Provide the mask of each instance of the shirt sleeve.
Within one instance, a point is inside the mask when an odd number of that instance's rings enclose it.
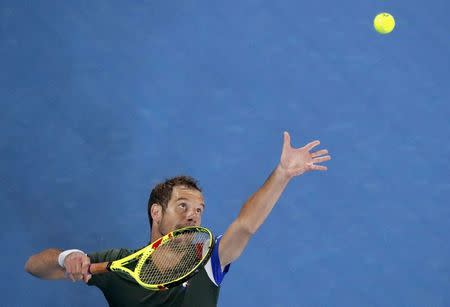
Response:
[[[120,259],[126,256],[129,252],[125,249],[110,249],[104,251],[98,252],[88,253],[88,257],[90,258],[91,263],[95,263],[115,261],[115,260]],[[104,273],[102,274],[97,274],[92,276],[87,283],[90,286],[94,285],[101,288],[107,282],[109,273]]]
[[[126,253],[126,249],[108,249],[110,250],[106,250],[99,252],[88,253],[88,257],[90,258],[92,264],[93,263],[105,262],[114,261],[120,259],[124,257],[123,255]]]
[[[212,275],[214,279],[214,283],[218,286],[222,283],[224,276],[228,273],[230,266],[230,264],[226,265],[222,272],[222,267],[219,256],[219,247],[222,235],[221,235],[216,238],[216,240],[212,253],[210,261],[211,268],[207,267],[207,272],[210,268],[211,270],[208,275],[212,274]]]

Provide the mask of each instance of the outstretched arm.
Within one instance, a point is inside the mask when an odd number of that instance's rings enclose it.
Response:
[[[327,161],[331,159],[326,149],[321,150],[314,152],[310,151],[321,143],[317,140],[309,143],[303,147],[299,148],[291,148],[290,137],[288,133],[284,131],[284,142],[280,162],[260,189],[253,194],[242,207],[236,220],[232,223],[223,236],[219,248],[219,258],[223,267],[238,258],[246,246],[250,238],[259,228],[271,211],[290,180],[294,177],[309,171],[315,170],[324,171],[328,169],[324,166],[315,164]]]

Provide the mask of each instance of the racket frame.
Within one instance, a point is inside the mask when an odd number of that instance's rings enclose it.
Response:
[[[96,265],[100,266],[106,264],[105,271],[124,273],[130,276],[141,286],[146,289],[156,291],[162,291],[167,290],[180,284],[194,276],[207,262],[210,258],[214,247],[215,241],[213,235],[209,229],[199,226],[189,226],[183,228],[177,229],[156,240],[146,247],[130,255],[118,260],[106,263],[91,264],[91,266]],[[148,284],[143,282],[139,277],[139,272],[148,257],[157,250],[158,247],[162,246],[167,242],[180,235],[180,234],[194,230],[209,234],[210,242],[208,249],[202,260],[190,271],[186,274],[169,282],[158,284]],[[133,271],[125,266],[138,258],[138,262]],[[92,274],[100,273],[100,271],[91,270]]]

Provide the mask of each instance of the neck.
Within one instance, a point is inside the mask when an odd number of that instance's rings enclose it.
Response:
[[[150,243],[155,241],[165,235],[161,233],[161,232],[157,226],[158,225],[153,225],[153,227],[151,227],[150,232],[151,237],[150,238]]]

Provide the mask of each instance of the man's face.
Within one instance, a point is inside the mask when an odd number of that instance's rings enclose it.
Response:
[[[190,189],[183,186],[177,186],[173,188],[171,197],[165,210],[161,211],[161,215],[157,222],[159,235],[164,235],[176,229],[188,226],[199,226],[201,223],[201,217],[205,207],[202,193],[194,189]]]

